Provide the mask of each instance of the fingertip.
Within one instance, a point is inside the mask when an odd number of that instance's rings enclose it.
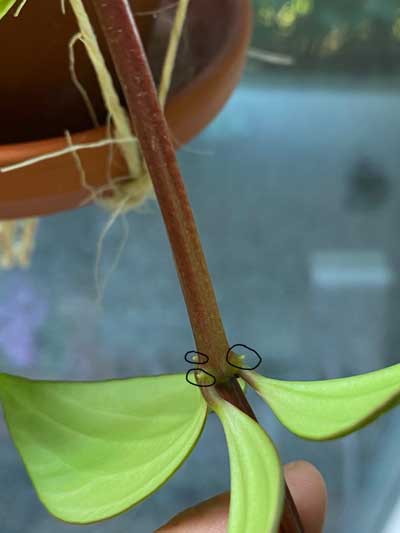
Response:
[[[300,515],[306,533],[321,533],[323,529],[327,505],[327,491],[325,482],[321,474],[316,467],[309,463],[304,461],[296,461],[285,466],[285,476],[287,483]]]
[[[223,493],[186,510],[179,514],[155,533],[186,533],[190,530],[190,533],[226,533],[227,529],[229,506],[229,493]]]

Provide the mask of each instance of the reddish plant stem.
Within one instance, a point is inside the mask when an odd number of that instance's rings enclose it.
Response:
[[[245,395],[244,395],[236,378],[232,378],[228,381],[215,386],[220,396],[234,405],[253,419],[258,422],[255,414]],[[287,484],[285,482],[285,503],[280,526],[279,533],[303,533],[303,528],[299,514]]]
[[[157,93],[132,13],[126,0],[94,0],[94,5],[108,43],[125,96],[136,133],[139,140],[166,226],[198,351],[209,355],[209,369],[218,380],[224,377],[228,369],[224,358],[229,348],[203,251],[183,180],[178,165],[174,148],[164,116],[159,105]]]
[[[279,533],[304,533],[304,531],[298,511],[292,496],[288,487],[285,482],[285,504],[282,516],[280,526]]]
[[[93,0],[95,8],[109,47],[128,106],[133,124],[150,174],[165,223],[194,335],[198,351],[209,355],[208,369],[216,376],[219,394],[255,420],[256,418],[236,379],[231,377],[235,371],[226,363],[226,354],[229,348],[210,276],[182,176],[179,169],[174,148],[166,121],[159,104],[155,86],[136,25],[127,0]],[[286,487],[286,503],[282,521],[281,533],[301,533],[302,529],[298,513],[289,492]]]

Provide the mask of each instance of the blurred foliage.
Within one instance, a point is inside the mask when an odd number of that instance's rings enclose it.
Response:
[[[400,68],[400,0],[254,0],[256,15],[256,24],[253,45],[262,50],[292,56],[299,68],[303,68],[319,66],[329,68],[339,68],[359,72],[375,70],[388,73],[399,72]]]

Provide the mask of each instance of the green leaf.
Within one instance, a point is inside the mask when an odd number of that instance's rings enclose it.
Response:
[[[243,393],[246,394],[247,390],[247,382],[243,379],[239,377],[237,380],[241,388]]]
[[[309,382],[289,382],[270,379],[254,373],[247,373],[248,381],[269,405],[279,419],[290,431],[303,438],[315,440],[324,440],[337,438],[352,432],[369,423],[389,409],[399,404],[400,398],[400,363],[391,367],[362,375],[348,378]]]
[[[2,19],[13,6],[17,1],[18,0],[0,0],[0,19]]]
[[[231,490],[229,524],[229,533],[252,533],[261,532],[272,533],[278,530],[284,499],[284,485],[282,468],[278,454],[271,440],[261,427],[252,419],[228,402],[218,399],[213,406],[223,425],[229,450],[231,477]]]
[[[9,430],[41,500],[52,514],[65,521],[75,523],[89,523],[114,516],[142,500],[162,485],[179,467],[186,458],[199,438],[206,418],[207,405],[199,389],[186,383],[184,375],[174,375],[81,383],[34,381],[2,374],[0,378],[0,396]]]

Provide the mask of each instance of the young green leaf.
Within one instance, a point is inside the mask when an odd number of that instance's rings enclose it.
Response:
[[[187,384],[184,375],[173,375],[98,382],[76,383],[36,381],[2,374],[0,378],[0,397],[9,430],[42,502],[53,515],[65,521],[75,523],[89,523],[114,516],[142,500],[158,488],[173,474],[186,458],[199,438],[206,418],[207,405],[199,389]]]
[[[324,440],[337,438],[352,432],[367,424],[389,409],[399,404],[400,396],[400,363],[391,367],[366,374],[348,378],[309,382],[289,382],[270,379],[254,373],[247,373],[248,382],[255,388],[258,393],[269,405],[279,419],[290,431],[303,438],[315,440]]]
[[[277,531],[283,506],[284,488],[282,468],[277,451],[266,433],[255,421],[228,402],[218,399],[213,407],[223,425],[229,450],[231,477],[231,492],[229,522],[229,533],[252,533],[259,532],[272,533]]]
[[[17,1],[18,0],[0,0],[0,19],[2,19],[13,6]]]

